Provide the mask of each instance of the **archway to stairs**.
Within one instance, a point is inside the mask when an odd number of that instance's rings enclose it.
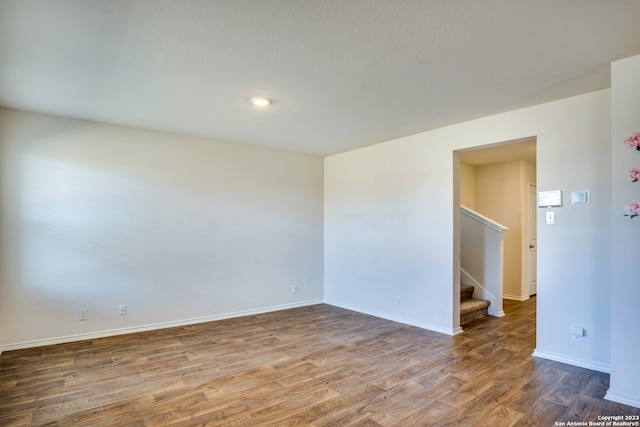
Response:
[[[454,206],[462,205],[509,228],[504,234],[504,261],[502,298],[506,300],[525,301],[536,292],[536,211],[535,207],[536,187],[536,137],[530,137],[521,139],[485,145],[453,152],[454,170]],[[457,241],[454,263],[454,275],[456,282],[454,286],[454,316],[460,316],[461,312],[460,294],[460,285],[459,274],[463,276],[463,283],[468,275],[465,271],[460,272],[460,217],[457,213],[454,234]],[[464,303],[462,309],[463,321],[474,318],[473,314],[467,315],[469,303]],[[475,286],[483,285],[471,280],[471,284]]]

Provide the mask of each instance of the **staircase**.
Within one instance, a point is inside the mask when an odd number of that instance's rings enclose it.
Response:
[[[473,299],[473,293],[475,288],[471,285],[461,284],[460,287],[460,325],[466,324],[476,319],[484,317],[488,315],[488,308],[490,304],[490,301],[479,299]]]
[[[487,315],[498,317],[504,316],[502,294],[503,296],[504,244],[504,232],[508,230],[506,227],[464,206],[460,206],[460,283],[474,286],[469,288],[462,287],[461,296],[461,324],[467,323],[475,318]],[[478,313],[471,313],[480,308],[485,310]],[[472,297],[475,293],[476,298],[489,301],[478,301]]]

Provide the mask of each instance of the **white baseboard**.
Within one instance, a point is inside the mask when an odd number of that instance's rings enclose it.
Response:
[[[432,331],[449,335],[456,335],[462,332],[461,327],[448,329],[440,326],[427,324],[396,316],[390,314],[368,309],[361,307],[345,304],[330,300],[325,300],[325,303],[331,305],[353,311],[396,322]]]
[[[536,349],[533,353],[533,356],[571,365],[580,367],[605,373],[610,373],[610,367],[609,365],[582,359],[574,358],[559,354],[551,352],[547,352]]]
[[[525,301],[529,299],[531,297],[527,296],[518,296],[506,294],[503,294],[503,299],[513,300],[520,301]]]
[[[247,310],[200,317],[131,327],[107,330],[83,334],[72,335],[6,344],[0,345],[0,355],[4,351],[8,351],[45,346],[114,336],[119,335],[163,329],[195,324],[259,314],[325,303],[322,299],[299,302]]]
[[[640,396],[634,396],[623,393],[616,392],[609,389],[605,395],[604,399],[634,407],[640,408]]]

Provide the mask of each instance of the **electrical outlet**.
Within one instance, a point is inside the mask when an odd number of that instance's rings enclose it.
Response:
[[[293,285],[291,289],[291,293],[293,294],[297,294],[299,289],[298,290],[298,285]]]
[[[120,316],[124,316],[127,315],[127,306],[124,304],[120,305],[119,305],[118,309],[119,313]]]
[[[583,328],[579,327],[572,327],[574,326],[570,327],[570,333],[574,341],[582,342],[585,335],[585,331]]]
[[[79,311],[79,319],[80,321],[84,321],[88,320],[88,309],[86,308],[81,308]]]
[[[397,295],[396,298],[396,303],[397,305],[401,305],[402,303],[402,297],[401,295]]]

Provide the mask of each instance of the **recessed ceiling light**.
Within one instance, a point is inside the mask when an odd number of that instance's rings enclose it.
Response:
[[[255,97],[251,99],[252,104],[259,107],[264,107],[269,105],[273,102],[270,98],[266,97]]]

